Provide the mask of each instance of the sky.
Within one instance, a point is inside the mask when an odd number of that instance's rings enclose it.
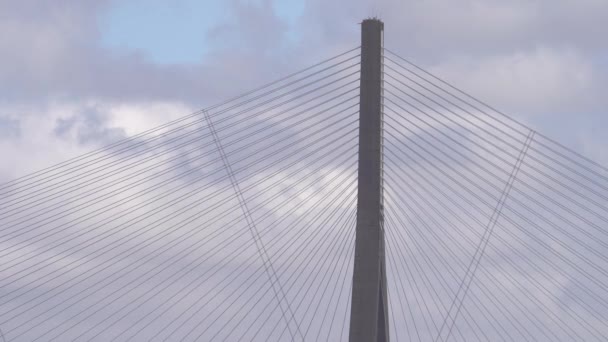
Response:
[[[385,21],[385,48],[413,62],[536,131],[601,164],[608,165],[607,138],[603,128],[607,126],[608,50],[604,29],[608,16],[607,0],[381,0],[283,0],[174,0],[89,0],[0,1],[0,184],[212,106],[360,45],[360,21],[373,16]],[[459,133],[476,135],[468,146],[448,145],[437,151],[448,168],[427,170],[428,163],[419,157],[406,164],[395,154],[387,160],[388,167],[409,169],[408,175],[391,174],[388,206],[410,204],[412,217],[389,207],[390,227],[397,228],[404,220],[414,227],[404,236],[390,236],[393,256],[405,259],[467,261],[485,226],[483,200],[497,199],[519,150],[510,151],[509,141],[490,139],[481,130],[495,128],[482,125],[468,132],[475,113],[450,120],[452,107],[430,107],[438,115],[430,119],[409,117],[387,101],[391,137],[387,137],[387,148],[394,150],[412,138],[424,148],[434,148],[426,142],[442,132],[457,139]],[[543,155],[532,153],[514,189],[506,219],[498,224],[498,241],[488,252],[493,263],[483,268],[482,279],[502,279],[506,285],[495,290],[538,296],[525,302],[533,316],[549,304],[557,315],[544,322],[557,328],[568,305],[549,301],[553,293],[558,299],[595,285],[584,277],[576,283],[568,260],[592,260],[589,265],[608,265],[604,257],[608,242],[591,240],[590,232],[607,221],[595,213],[608,209],[608,196],[598,193],[608,188],[606,174],[592,164],[573,180],[543,164]],[[251,201],[270,213],[270,204],[296,207],[286,199],[289,194],[304,203],[307,196],[335,211],[329,222],[346,225],[352,214],[354,150],[352,112],[339,112],[327,126],[322,116],[312,116],[298,126],[283,128],[282,114],[295,119],[294,111],[282,112],[279,106],[257,117],[255,123],[271,132],[268,145],[255,145],[255,135],[240,141],[233,133],[240,127],[238,122],[217,120],[231,158],[253,158],[254,147],[271,154],[258,164],[245,164],[242,187],[247,195],[279,184],[275,199]],[[346,134],[327,161],[311,157],[307,171],[318,165],[321,180],[306,187],[272,162],[301,146],[300,137],[315,138],[343,124],[334,134]],[[133,173],[160,160],[192,173],[182,185],[193,188],[194,178],[213,170],[213,160],[194,158],[202,151],[183,147],[173,151],[156,149],[164,154],[138,164]],[[573,255],[566,246],[552,244],[545,251],[547,235],[516,230],[528,225],[557,230],[556,236],[591,245],[589,254]],[[347,266],[332,278],[336,285],[349,274],[349,244],[334,250],[329,239],[319,239],[316,243]],[[547,197],[553,183],[537,178],[539,174],[572,186],[570,193],[587,195],[584,206],[565,197]],[[410,317],[403,310],[394,314],[406,324],[427,323],[426,317],[441,319],[443,312],[439,305],[426,311],[417,305]],[[0,327],[5,335],[27,337],[27,314],[3,326],[5,311],[0,311]],[[467,172],[462,181],[477,180],[490,191],[480,198],[465,192],[469,188],[444,179]],[[40,244],[22,252],[33,254],[38,262],[81,256],[43,250]],[[417,229],[422,226],[447,248],[428,258],[423,244],[430,236]],[[529,269],[506,263],[510,258],[542,260],[547,269]],[[458,278],[463,269],[446,266],[430,276],[429,283],[441,284],[443,273]],[[324,219],[321,209],[303,205],[292,217]],[[431,187],[448,192],[442,216],[430,213],[438,204]],[[29,333],[36,334],[76,312],[77,306],[56,316]],[[448,302],[454,281],[434,295],[427,291],[420,297]],[[40,203],[56,210],[73,206],[68,195]],[[114,177],[82,187],[105,196]],[[516,281],[526,274],[536,274],[539,282],[511,288],[505,277]],[[462,314],[487,328],[493,323],[470,307]],[[490,303],[493,293],[476,287],[473,305]],[[93,331],[99,315],[70,332],[72,337]],[[248,258],[244,257],[226,263],[224,272],[243,267],[249,272]],[[330,77],[346,76],[335,84],[354,85],[350,67]],[[307,311],[302,313],[312,327],[324,327],[324,320]],[[9,249],[27,242],[16,236],[0,243]],[[124,283],[143,269],[170,259],[160,259],[127,273]],[[558,230],[569,222],[580,222],[581,232]],[[472,340],[471,331],[462,326],[455,340]],[[0,286],[14,291],[29,290],[30,283],[17,288],[6,280]],[[259,223],[273,237],[284,238],[269,223]],[[320,106],[320,98],[307,101],[294,97],[294,103]],[[24,297],[4,307],[11,310],[34,297]],[[450,235],[463,227],[456,221],[473,227],[462,236]],[[53,300],[64,306],[70,301],[51,296],[48,309],[54,311]],[[353,101],[351,89],[332,101]],[[566,339],[579,331],[563,330],[553,337]],[[541,192],[519,192],[527,184],[537,185]],[[56,237],[64,239],[79,232],[76,226]],[[170,317],[177,317],[190,303],[180,303]],[[273,326],[263,325],[264,331],[281,340]],[[452,243],[470,247],[450,255]],[[168,205],[177,192],[160,198],[159,203]],[[408,119],[421,126],[408,132],[393,127],[412,127]],[[106,274],[99,272],[90,283],[106,281]],[[596,328],[605,333],[608,322],[597,320]],[[124,330],[139,316],[117,323]],[[299,272],[287,267],[281,281]],[[573,309],[585,322],[590,311]],[[196,203],[194,198],[180,202],[180,209]],[[215,186],[196,193],[200,197],[220,188]],[[335,306],[345,312],[347,302],[337,299]],[[92,301],[105,294],[101,291],[83,299]],[[474,153],[481,164],[472,166],[469,159]],[[586,306],[605,314],[606,306]],[[218,265],[228,249],[215,255]],[[388,265],[392,274],[406,270]],[[588,222],[580,218],[583,212],[593,216]],[[234,197],[223,205],[239,205]],[[535,329],[527,323],[511,327]],[[390,291],[399,291],[398,284],[390,283]],[[46,266],[60,268],[64,260]],[[326,329],[328,340],[337,333]],[[412,192],[399,191],[407,183]],[[217,218],[224,225],[231,216]],[[290,148],[272,150],[291,142]],[[190,321],[185,328],[200,328]],[[29,226],[21,221],[13,229]],[[427,174],[438,178],[426,183]],[[398,249],[411,243],[412,250]],[[268,316],[279,321],[278,312]],[[201,140],[202,147],[214,141]],[[221,291],[213,300],[223,299]],[[281,249],[269,247],[271,253]]]
[[[437,0],[392,1],[188,1],[3,1],[0,46],[2,51],[0,113],[1,150],[8,160],[0,170],[0,179],[8,180],[106,143],[113,132],[123,131],[129,134],[144,130],[151,123],[160,123],[212,104],[357,45],[359,22],[368,16],[379,16],[386,22],[385,45],[504,111],[593,158],[604,160],[602,126],[604,122],[607,50],[602,30],[607,4],[601,0],[565,1],[510,1],[474,0],[455,3]],[[82,118],[93,108],[98,115],[97,137],[80,141],[67,134],[57,135],[56,128],[62,120]]]

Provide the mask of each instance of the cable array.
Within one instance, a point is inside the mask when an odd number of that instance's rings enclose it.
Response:
[[[387,263],[391,301],[391,335],[395,340],[434,341],[570,341],[574,340],[601,341],[608,337],[608,323],[605,319],[608,308],[608,228],[608,169],[520,123],[385,48],[384,59],[384,151]]]
[[[360,53],[355,48],[227,101],[4,184],[0,185],[0,336],[7,341],[342,341],[348,339],[356,221]],[[608,169],[494,109],[387,49],[383,50],[383,223],[391,340],[400,341],[605,341],[608,331]]]
[[[346,314],[354,238],[359,82],[359,47],[224,102],[0,186],[0,326],[7,341],[246,340],[333,340],[342,332]]]

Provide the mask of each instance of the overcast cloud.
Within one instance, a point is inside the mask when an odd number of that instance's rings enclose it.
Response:
[[[604,132],[607,126],[608,46],[605,37],[605,27],[608,20],[608,2],[604,0],[461,0],[399,0],[367,1],[285,0],[173,1],[49,0],[23,1],[0,0],[0,183],[4,182],[220,102],[263,84],[359,45],[359,22],[366,17],[377,16],[385,22],[385,47],[405,57],[535,129],[600,162],[608,165],[607,138]],[[333,160],[323,174],[326,182],[338,170],[351,170]],[[502,276],[504,272],[490,267],[483,277]],[[516,206],[522,211],[530,198],[524,197]],[[236,261],[226,269],[238,268],[246,259]],[[432,311],[429,315],[441,317],[442,310]],[[416,162],[411,168],[417,170],[424,164]],[[251,175],[251,181],[261,178],[263,174]],[[186,160],[190,152],[178,150]],[[513,227],[516,222],[505,222],[505,227]],[[500,262],[505,255],[491,256]],[[493,253],[510,253],[497,248]],[[285,136],[283,143],[295,137]],[[489,300],[486,292],[480,300]],[[344,203],[334,206],[350,208]],[[513,270],[514,277],[522,276]]]
[[[0,116],[3,135],[2,148],[4,160],[0,179],[8,179],[61,159],[66,144],[79,144],[74,135],[69,143],[55,133],[62,121],[96,111],[101,125],[131,133],[214,103],[358,44],[360,19],[377,14],[386,22],[386,47],[415,61],[499,108],[593,157],[602,158],[603,136],[597,131],[605,122],[604,116],[608,53],[602,29],[608,12],[608,4],[601,0],[565,1],[503,1],[483,0],[457,2],[433,0],[393,1],[294,1],[210,1],[207,6],[179,0],[173,4],[132,2],[144,18],[148,12],[165,10],[166,14],[148,28],[136,27],[120,33],[133,45],[107,46],[103,33],[111,30],[112,21],[103,19],[124,7],[123,1],[3,1],[0,5]],[[180,14],[203,10],[207,7],[220,7],[224,15],[216,19],[210,18],[207,31],[183,31],[179,40],[186,46],[204,45],[204,52],[195,64],[159,64],[154,62],[153,50],[138,49],[136,38],[128,39],[134,32],[168,30],[180,21]],[[19,155],[44,147],[49,158],[36,158],[37,162],[20,160]],[[87,149],[96,145],[95,139],[86,139]],[[99,143],[107,143],[107,138],[99,136]],[[140,119],[125,118],[127,112]],[[157,52],[166,45],[158,42]],[[140,120],[151,114],[153,119]]]

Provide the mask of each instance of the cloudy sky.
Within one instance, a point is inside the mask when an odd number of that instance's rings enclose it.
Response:
[[[385,46],[538,131],[599,162],[608,164],[607,116],[608,52],[604,29],[608,16],[607,0],[461,0],[327,1],[315,0],[253,1],[64,0],[0,1],[0,184],[218,103],[359,45],[361,19],[379,16],[385,23]],[[414,334],[407,324],[440,323],[487,223],[525,139],[501,141],[501,133],[465,114],[431,104],[428,109],[438,114],[428,118],[401,110],[398,89],[387,95],[387,230],[393,229],[388,241],[389,292],[415,295],[436,303],[431,309],[413,305],[414,313],[394,310],[394,333]],[[541,145],[528,157],[488,252],[491,263],[482,267],[481,274],[491,288],[477,287],[470,302],[506,319],[523,307],[549,327],[529,335],[566,340],[587,328],[596,337],[607,331],[606,301],[593,301],[602,294],[593,279],[608,280],[600,265],[608,265],[608,241],[592,237],[606,223],[608,180],[605,170],[591,164],[575,176],[546,161]],[[356,64],[341,63],[324,96],[345,92],[329,100],[292,97],[297,106],[312,106],[300,113],[281,105],[255,117],[255,124],[272,132],[264,143],[256,143],[257,134],[240,141],[234,134],[239,126],[238,116],[216,123],[241,179],[246,197],[268,188],[273,190],[259,198],[249,197],[258,219],[288,217],[294,222],[327,219],[325,223],[308,223],[344,243],[337,250],[329,238],[316,240],[318,248],[299,246],[287,251],[307,250],[320,260],[336,257],[329,288],[344,290],[345,296],[336,300],[334,312],[346,313],[352,230],[356,152]],[[74,196],[64,194],[47,201],[37,199],[0,210],[3,227],[1,258],[8,258],[0,291],[0,327],[11,338],[24,339],[74,322],[81,301],[105,303],[101,289],[72,303],[51,293],[62,289],[61,281],[77,281],[68,272],[54,279],[59,286],[46,288],[41,281],[73,260],[102,265],[137,244],[135,240],[97,259],[84,252],[72,253],[83,241],[74,238],[86,227],[81,239],[133,207],[126,200],[141,191],[141,211],[160,195],[138,183],[122,196],[109,197],[113,188],[133,181],[109,177],[84,185],[77,195],[104,197],[104,202],[89,209],[88,215],[106,204],[120,204],[101,221],[79,226],[69,210],[78,209]],[[171,207],[171,213],[196,208],[197,198],[231,184],[211,172],[218,164],[193,144],[170,148],[144,145],[160,155],[141,155],[132,175],[160,160],[173,167],[160,180],[186,170],[188,174],[179,191],[189,191],[200,175],[222,180]],[[436,148],[429,142],[439,136],[463,139],[465,146],[447,145],[436,151],[446,168],[430,167],[424,156],[403,162],[400,148]],[[116,323],[115,337],[127,338],[127,330],[143,339],[152,337],[155,319],[148,320],[146,307]],[[256,250],[249,246],[250,255],[221,264],[233,250],[225,249],[201,269],[223,265],[222,273],[239,269],[258,275]],[[460,325],[454,334],[455,340],[471,340],[474,332],[494,328],[495,339],[502,334],[476,305],[461,315],[482,327]],[[439,267],[428,276],[422,265],[411,278],[441,287],[437,295],[433,286],[399,288],[397,275],[404,267],[391,257]],[[106,323],[102,310],[61,336],[99,338],[114,324],[92,334]],[[282,260],[276,260],[284,284],[300,284],[291,276],[322,273],[307,267],[303,258],[294,263],[310,272],[299,271]],[[307,308],[295,314],[329,340],[341,337]],[[311,178],[298,179],[287,165],[289,153],[313,151],[303,168]],[[151,215],[135,225],[118,219],[115,226],[130,228],[111,239],[122,241],[154,222]],[[304,140],[337,136],[336,148],[322,155]],[[80,296],[115,274],[112,267],[76,287]],[[69,223],[71,228],[52,239],[67,248],[43,249],[44,235]],[[292,328],[263,323],[260,330],[281,340]],[[46,208],[39,225],[22,236],[19,229],[32,228],[28,204],[34,209]],[[124,274],[124,283],[158,264],[149,261]],[[270,234],[266,238],[293,240],[266,222],[259,225]],[[523,298],[533,294],[525,304],[491,305],[493,299]],[[187,300],[171,305],[176,322],[189,309]],[[243,204],[230,196],[208,215]],[[534,330],[533,321],[515,318],[508,327]],[[558,320],[576,315],[578,327],[562,330]],[[22,279],[9,268],[20,266],[19,273],[37,265],[46,265]],[[312,108],[336,105],[331,121]],[[80,264],[69,271],[80,277],[96,268]],[[581,255],[556,244],[566,240],[581,246]],[[590,289],[582,308],[567,301]],[[431,339],[439,328],[427,326],[417,339]],[[36,316],[40,310],[22,305],[39,299],[46,316]],[[178,256],[184,266],[182,251],[170,251],[158,266]],[[141,236],[150,239],[167,230],[162,225]],[[136,254],[121,261],[130,268],[142,259]],[[10,187],[1,205],[19,200]],[[167,206],[180,192],[170,192],[158,202]],[[254,151],[272,153],[260,162],[252,162]],[[292,304],[308,297],[286,290]],[[203,216],[185,226],[204,225],[211,217]],[[187,277],[164,292],[190,285]],[[296,126],[287,125],[302,113],[309,115]],[[155,311],[162,297],[144,301]],[[256,296],[255,284],[266,285],[260,278],[244,296]],[[554,184],[570,186],[564,194],[555,192]],[[180,243],[207,237],[195,232]],[[56,316],[53,300],[67,308]],[[163,272],[154,287],[173,277]],[[267,319],[280,321],[279,312],[270,312]],[[270,254],[282,250],[278,247],[267,241]],[[256,322],[257,310],[242,316]],[[589,267],[598,267],[589,277],[581,276]],[[270,204],[287,206],[273,214]],[[65,209],[65,215],[55,222],[54,213]],[[195,144],[213,144],[207,135]],[[227,225],[228,216],[218,218],[217,225]],[[204,285],[192,295],[207,295]],[[186,320],[184,329],[201,327]],[[332,210],[323,212],[311,204],[319,204]],[[138,250],[142,257],[156,248]],[[199,121],[187,133],[198,133]],[[166,213],[167,223],[180,223]],[[345,230],[322,230],[334,226],[343,226]],[[343,58],[357,58],[355,49]],[[431,213],[441,205],[443,216]],[[553,308],[553,315],[544,315],[547,306]],[[439,242],[443,249],[428,251]],[[520,263],[507,263],[515,256]],[[225,298],[219,292],[212,300]],[[251,242],[245,234],[242,243]]]
[[[212,104],[357,45],[359,38],[359,23],[364,17],[379,16],[386,22],[386,47],[420,64],[493,105],[591,157],[604,160],[606,138],[601,129],[605,124],[608,49],[603,30],[608,13],[608,3],[602,0],[516,1],[480,0],[448,1],[434,0],[388,1],[316,1],[312,0],[258,1],[104,1],[6,1],[0,3],[0,147],[4,161],[0,167],[0,180],[7,180],[104,144],[118,136],[127,135]]]

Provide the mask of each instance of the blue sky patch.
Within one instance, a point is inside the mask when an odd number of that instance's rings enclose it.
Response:
[[[137,0],[118,2],[107,11],[102,14],[100,20],[100,28],[102,36],[102,44],[106,47],[113,49],[138,50],[153,62],[161,64],[187,64],[199,62],[209,47],[205,39],[205,33],[224,19],[228,14],[228,8],[225,2],[220,0],[203,1],[189,0],[164,1],[156,0],[149,1]]]

